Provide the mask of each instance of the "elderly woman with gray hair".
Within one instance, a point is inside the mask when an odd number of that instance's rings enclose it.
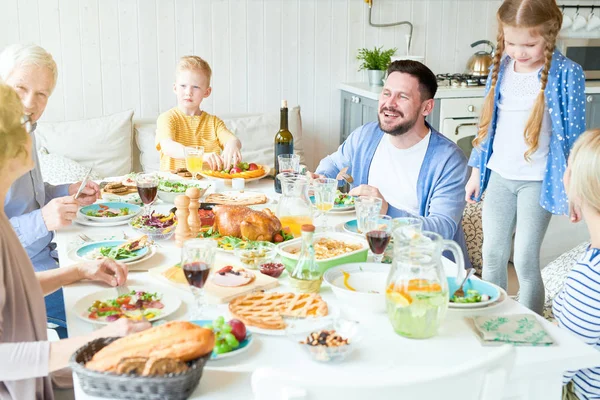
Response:
[[[28,176],[34,166],[32,137],[28,132],[31,128],[31,115],[24,112],[21,101],[13,89],[0,83],[0,399],[31,399],[44,400],[53,398],[53,391],[49,377],[50,373],[66,367],[71,354],[79,347],[91,340],[100,337],[121,336],[150,327],[147,321],[137,322],[121,319],[89,335],[52,342],[47,341],[46,314],[43,296],[55,291],[62,286],[84,279],[96,280],[114,286],[124,284],[127,278],[127,269],[124,264],[107,259],[95,262],[88,262],[36,273],[6,213],[6,200],[10,187],[22,176]]]
[[[47,271],[58,267],[52,239],[54,231],[70,224],[75,217],[79,206],[93,203],[99,197],[99,189],[97,184],[93,182],[88,183],[81,196],[76,201],[72,196],[79,187],[80,183],[55,186],[45,183],[42,178],[35,143],[35,136],[31,135],[33,149],[31,156],[34,163],[33,168],[15,181],[6,195],[4,202],[5,211],[17,235],[33,264],[36,271]],[[57,67],[51,55],[38,45],[25,45],[17,44],[7,47],[0,55],[0,78],[15,90],[23,103],[24,111],[31,123],[32,131],[36,128],[37,122],[45,110],[47,102],[55,87],[57,78]],[[62,289],[45,297],[48,321],[57,325],[59,337],[67,337],[64,303]]]

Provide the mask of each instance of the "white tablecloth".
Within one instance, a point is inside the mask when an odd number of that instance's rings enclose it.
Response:
[[[326,374],[332,378],[361,381],[373,374],[394,376],[398,381],[409,380],[453,367],[459,361],[477,360],[492,349],[482,346],[462,318],[470,315],[532,313],[510,298],[494,309],[474,312],[450,310],[436,337],[425,340],[406,339],[394,333],[386,314],[372,315],[357,312],[339,303],[329,287],[324,286],[321,295],[333,308],[339,308],[344,316],[360,321],[365,336],[359,348],[341,364],[322,364],[313,362],[298,346],[286,337],[255,334],[254,342],[248,351],[238,356],[208,363],[201,382],[191,398],[214,399],[251,399],[250,376],[252,371],[267,366],[295,372],[308,371],[312,374]],[[561,398],[561,377],[564,370],[595,366],[598,362],[598,352],[575,337],[538,317],[558,345],[545,348],[518,347],[516,362],[505,395],[506,399],[533,399],[548,400]],[[59,232],[56,237],[61,265],[65,266],[75,262],[69,252],[77,244],[79,232],[96,239],[133,233],[127,225],[108,228],[93,228],[75,225]],[[79,298],[106,287],[89,281],[64,287],[64,293],[69,335],[74,336],[91,332],[95,327],[73,314],[72,308]],[[183,306],[167,319],[186,319],[193,299],[189,291],[179,289],[144,272],[130,272],[128,285],[148,285],[181,298]],[[179,262],[180,252],[173,241],[160,243],[157,254],[146,262],[146,269]],[[271,179],[248,184],[247,190],[259,190],[276,199]],[[355,218],[354,212],[329,215],[329,223],[339,226],[345,221]],[[209,311],[214,315],[227,315],[227,305],[212,306]],[[232,254],[219,253],[218,262],[233,263],[237,260]],[[76,382],[76,399],[94,399],[81,391]],[[452,275],[456,272],[454,264],[446,260],[445,267],[448,274]],[[173,206],[164,204],[155,207],[163,211]],[[285,286],[276,290],[285,290],[287,279],[281,278],[281,284]]]

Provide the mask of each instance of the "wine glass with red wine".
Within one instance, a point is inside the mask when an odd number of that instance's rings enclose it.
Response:
[[[143,202],[144,206],[143,214],[149,214],[149,206],[156,200],[158,189],[159,179],[157,175],[151,174],[136,174],[136,184],[138,193],[142,202]]]
[[[192,314],[191,320],[201,320],[206,303],[204,295],[204,286],[209,276],[210,270],[214,263],[217,249],[217,241],[210,239],[192,239],[184,242],[181,259],[181,266],[195,299],[195,308]]]
[[[374,256],[374,262],[381,263],[383,258],[384,253],[390,241],[392,232],[392,218],[387,215],[377,215],[374,219],[369,219],[366,237],[370,248]]]

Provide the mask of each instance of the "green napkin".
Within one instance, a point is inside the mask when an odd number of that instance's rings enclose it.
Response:
[[[472,318],[474,329],[484,344],[501,344],[506,343],[518,346],[548,346],[553,344],[553,340],[538,321],[534,315],[530,314],[517,314],[515,315],[509,315],[481,316]]]

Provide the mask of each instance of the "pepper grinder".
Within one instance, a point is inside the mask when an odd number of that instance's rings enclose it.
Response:
[[[176,243],[177,247],[183,247],[183,243],[187,240],[191,238],[191,234],[190,229],[188,222],[188,217],[190,213],[189,209],[190,201],[189,197],[185,195],[180,195],[175,198],[176,213],[177,221],[177,225],[175,233]]]
[[[200,190],[196,187],[191,187],[186,190],[186,196],[190,198],[189,209],[189,214],[188,221],[190,233],[193,238],[197,237],[198,233],[200,232],[201,226],[198,210],[200,206],[199,199],[200,201]]]

